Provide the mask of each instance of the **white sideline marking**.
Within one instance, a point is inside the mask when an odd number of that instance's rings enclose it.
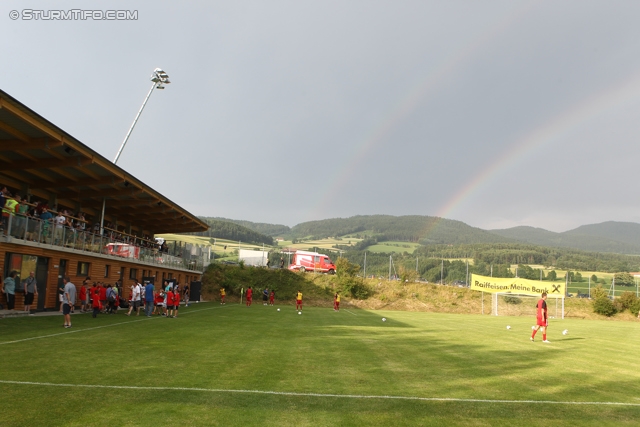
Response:
[[[352,312],[347,309],[345,309],[345,311],[355,316],[356,316],[358,315]]]
[[[381,395],[363,395],[316,393],[289,392],[254,390],[230,389],[219,389],[176,387],[132,386],[104,385],[92,384],[76,384],[18,381],[0,380],[0,384],[28,385],[107,389],[143,390],[160,391],[187,391],[221,393],[234,393],[312,397],[339,398],[366,399],[404,400],[417,401],[442,402],[481,403],[529,404],[584,405],[626,406],[635,407],[639,407],[640,403],[583,401],[563,401],[529,400],[475,399],[456,398],[426,397]]]
[[[160,316],[156,317],[139,319],[116,323],[112,324],[80,329],[78,329],[47,335],[33,337],[17,340],[12,341],[0,342],[0,345],[12,344],[22,342],[39,339],[47,338],[69,334],[74,333],[87,331],[110,327],[120,325],[127,324],[144,321],[152,320],[156,318],[162,318],[165,316]],[[196,312],[220,308],[223,308],[224,306],[220,307],[217,306],[195,310],[191,310],[187,312],[182,314],[183,315]]]

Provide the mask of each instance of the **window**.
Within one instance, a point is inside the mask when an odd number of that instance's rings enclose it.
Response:
[[[105,265],[105,269],[104,276],[106,278],[108,278],[110,274],[110,265]]]
[[[136,279],[137,281],[137,269],[131,268],[130,271],[129,278],[132,279]]]
[[[77,276],[82,277],[84,277],[89,276],[90,264],[91,263],[83,262],[78,262],[77,269]]]
[[[122,282],[124,280],[125,274],[125,267],[121,267],[120,270],[120,281]]]

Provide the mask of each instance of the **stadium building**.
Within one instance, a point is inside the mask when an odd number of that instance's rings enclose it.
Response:
[[[22,282],[34,270],[37,281],[38,298],[32,305],[39,310],[56,310],[59,306],[57,291],[65,275],[78,287],[89,276],[92,282],[114,283],[120,280],[128,297],[129,279],[159,283],[170,278],[183,284],[199,281],[210,260],[210,249],[196,245],[165,242],[161,247],[155,239],[155,234],[207,231],[207,224],[82,143],[0,89],[0,188],[6,188],[12,207],[18,194],[23,197],[22,209],[34,215],[23,215],[5,210],[0,233],[0,271],[5,279],[11,271],[18,271],[17,284]],[[15,297],[16,310],[22,310],[24,300],[22,286],[17,285]],[[0,301],[6,307],[6,298],[2,294]],[[56,220],[64,216],[65,222]]]

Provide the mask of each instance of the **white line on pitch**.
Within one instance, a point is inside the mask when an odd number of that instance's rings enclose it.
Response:
[[[485,403],[522,404],[533,404],[582,405],[626,406],[635,407],[640,407],[640,403],[593,401],[562,401],[540,400],[518,400],[496,399],[481,399],[434,397],[399,396],[389,395],[362,395],[318,393],[289,392],[254,390],[230,389],[216,389],[181,387],[128,386],[87,384],[74,384],[18,381],[0,380],[0,384],[47,386],[78,388],[87,388],[150,391],[190,391],[197,392],[230,393],[274,395],[306,397],[340,398],[402,400],[437,402]]]
[[[345,309],[345,311],[355,316],[356,316],[358,315],[352,312],[347,309]]]
[[[80,329],[68,330],[64,332],[21,339],[12,341],[0,342],[0,345],[3,345],[16,343],[34,340],[59,336],[69,334],[88,331],[93,330],[115,326],[151,320],[156,319],[161,317],[157,317],[155,318],[146,318],[133,320],[106,325],[99,326]],[[191,313],[214,309],[225,307],[223,306],[219,307],[212,307],[189,311],[182,314],[185,315]]]

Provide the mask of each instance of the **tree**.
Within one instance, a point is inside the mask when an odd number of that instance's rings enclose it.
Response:
[[[574,277],[574,281],[577,282],[582,282],[583,280],[581,273],[577,272],[576,272]]]
[[[551,270],[547,275],[547,279],[551,281],[555,281],[557,278],[557,274],[555,270]]]
[[[620,273],[616,273],[614,276],[615,280],[615,285],[618,286],[634,286],[635,282],[634,278],[631,274],[624,272]]]
[[[591,277],[591,281],[594,283],[597,283],[598,282],[598,278],[594,273]]]

